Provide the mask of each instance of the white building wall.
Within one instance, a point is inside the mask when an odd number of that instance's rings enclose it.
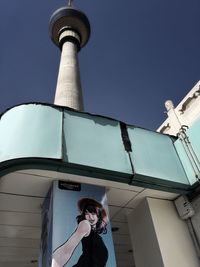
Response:
[[[129,228],[133,249],[134,258],[136,267],[164,267],[164,265],[161,254],[157,237],[155,231],[148,203],[145,198],[137,207],[128,217],[128,222]]]
[[[167,108],[167,113],[168,117],[161,125],[157,130],[159,132],[166,133],[164,134],[176,135],[180,129],[179,125],[185,125],[189,127],[199,118],[200,118],[200,80],[190,91],[185,97],[178,105],[177,107],[173,108]],[[167,107],[167,103],[166,101],[166,105]]]
[[[179,218],[179,217],[172,201],[149,198],[147,198],[129,215],[128,220],[133,247],[133,251],[136,265],[136,267],[179,267],[177,266],[186,267],[199,267],[200,265],[189,231],[185,222]]]

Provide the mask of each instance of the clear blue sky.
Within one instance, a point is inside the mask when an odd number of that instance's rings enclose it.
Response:
[[[91,24],[92,32],[89,43],[79,54],[85,107],[85,111],[118,119],[130,124],[152,129],[156,129],[166,117],[164,105],[165,100],[172,99],[176,105],[200,78],[200,25],[199,20],[200,0],[111,0],[107,1],[93,0],[75,0],[74,4],[88,15]],[[62,6],[66,5],[67,1],[61,0],[0,0],[0,7],[0,112],[17,104],[35,101],[53,103],[60,55],[58,48],[50,41],[48,30],[48,21],[54,10]]]

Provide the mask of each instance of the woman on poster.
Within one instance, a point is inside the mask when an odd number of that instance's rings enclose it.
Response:
[[[104,234],[108,231],[106,230],[107,222],[107,215],[105,210],[102,204],[93,199],[88,198],[84,198],[78,201],[78,206],[80,211],[80,215],[76,217],[78,225],[75,231],[68,240],[54,251],[52,259],[52,263],[51,267],[62,267],[66,265],[66,267],[74,251],[80,242],[82,243],[82,254],[76,264],[71,267],[105,267],[108,257],[108,251],[100,235],[100,234]]]

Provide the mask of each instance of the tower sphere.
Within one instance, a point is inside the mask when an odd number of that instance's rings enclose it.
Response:
[[[59,38],[61,30],[66,27],[77,32],[80,38],[80,48],[81,48],[86,45],[89,39],[90,35],[90,24],[88,19],[86,15],[82,12],[78,10],[68,6],[69,7],[63,7],[59,9],[54,12],[50,19],[49,25],[50,35],[53,42],[58,46],[59,46]]]

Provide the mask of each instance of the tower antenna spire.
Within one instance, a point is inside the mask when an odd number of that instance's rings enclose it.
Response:
[[[68,6],[70,6],[71,8],[73,0],[68,0]]]

